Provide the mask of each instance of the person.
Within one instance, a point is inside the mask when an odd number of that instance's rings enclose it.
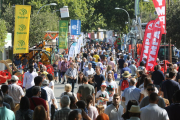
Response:
[[[175,95],[175,103],[170,105],[171,106],[166,107],[165,109],[167,112],[170,120],[179,120],[180,116],[179,112],[180,106],[180,90],[176,91],[174,95]]]
[[[123,69],[123,66],[125,62],[122,55],[121,55],[119,60],[118,61],[118,65],[119,71],[121,74],[121,70]]]
[[[18,85],[17,85],[19,78],[15,75],[14,74],[11,78],[11,83],[8,87],[8,92],[9,96],[10,96],[13,98],[15,105],[14,113],[15,112],[19,109],[19,104],[21,99],[24,95],[23,89]]]
[[[35,107],[33,115],[33,120],[48,120],[48,118],[44,107],[45,106],[39,105]]]
[[[96,100],[98,101],[97,104],[98,105],[103,105],[104,106],[104,110],[107,106],[107,101],[109,101],[109,94],[105,91],[107,86],[106,83],[102,83],[101,86],[101,90],[98,91],[96,95]]]
[[[86,58],[82,58],[84,59],[80,62],[80,68],[79,66],[80,69],[78,70],[83,71],[85,69],[88,63],[86,60]]]
[[[140,91],[142,91],[138,88],[136,88],[136,84],[137,82],[135,78],[131,78],[130,81],[130,86],[124,90],[124,92],[122,94],[122,101],[125,101],[125,105],[127,106],[129,100],[134,100],[139,101],[140,95]]]
[[[59,57],[58,65],[59,75],[59,83],[61,83],[61,67],[62,61],[63,63],[62,57]]]
[[[135,105],[132,105],[130,111],[129,109],[130,115],[130,119],[128,120],[140,120],[140,114],[141,112],[139,106]]]
[[[11,107],[11,110],[14,111],[15,107],[15,105],[14,101],[12,97],[8,95],[8,85],[3,85],[2,84],[1,89],[3,93],[4,98],[3,96],[4,102],[8,103]]]
[[[16,56],[16,58],[14,62],[14,63],[18,70],[19,69],[23,66],[21,66],[21,61],[19,57],[20,56]]]
[[[97,111],[98,109],[98,113],[99,115],[105,112],[103,111],[105,110],[103,105],[96,105]]]
[[[22,65],[25,67],[23,68],[27,68],[28,62],[27,56],[25,56],[23,60]]]
[[[80,111],[78,110],[74,110],[70,112],[68,116],[68,120],[82,120],[82,116]]]
[[[126,111],[122,116],[123,119],[126,120],[130,119],[130,112],[129,111],[132,105],[138,105],[138,102],[135,100],[130,100],[130,102],[129,100],[126,108]]]
[[[98,62],[98,59],[100,59],[99,54],[98,56],[97,52],[94,52],[93,58],[95,58],[95,62]]]
[[[165,79],[163,72],[161,70],[161,66],[160,65],[156,65],[154,68],[155,71],[152,73],[152,80],[155,82],[152,82],[156,85],[160,85]]]
[[[71,92],[72,86],[70,84],[66,84],[65,87],[64,91],[65,90],[65,92],[63,92],[60,96],[60,100],[64,95],[68,95],[70,98],[71,96],[75,98],[75,102],[79,101],[78,100],[75,94]]]
[[[4,97],[0,96],[0,120],[15,120],[15,117],[14,112],[8,109],[4,106],[3,105],[3,98]]]
[[[98,112],[96,107],[92,106],[93,102],[93,97],[90,95],[89,94],[86,98],[87,108],[88,112],[88,116],[92,119],[90,120],[96,120],[97,115],[98,117]]]
[[[112,67],[113,66],[109,65],[107,66],[107,70],[105,74],[105,78],[107,79],[108,75],[108,73],[112,73],[113,77],[114,82],[115,81],[114,74],[114,70],[113,72]]]
[[[93,75],[89,75],[91,76],[88,76],[88,84],[92,85],[93,86],[95,90],[95,95],[97,92],[97,84],[94,80],[94,76]]]
[[[137,70],[137,82],[136,87],[140,89],[141,89],[140,86],[144,87],[142,86],[144,85],[142,85],[144,81],[144,79],[142,79],[143,75],[147,75],[142,73],[144,72],[142,71]],[[146,77],[148,76],[143,76]]]
[[[92,67],[92,63],[90,63],[89,62],[88,67],[86,67],[83,71],[84,76],[89,77],[87,76],[91,75],[95,74],[95,72],[93,68]]]
[[[107,64],[112,66],[112,70],[115,71],[116,71],[116,67],[113,57],[111,57],[109,62],[107,62],[109,63]]]
[[[125,71],[129,71],[127,72],[131,73],[131,69],[128,67],[128,63],[124,63],[124,67],[121,71],[121,77],[122,79],[122,75]]]
[[[112,74],[110,73],[108,73],[108,77],[106,82],[105,82],[107,85],[107,91],[109,94],[109,100],[107,104],[108,104],[112,103],[113,99],[113,95],[117,93],[118,93],[118,87],[116,82],[114,80],[113,82]],[[113,92],[111,89],[109,88],[113,88]]]
[[[149,103],[149,97],[151,93],[155,92],[155,85],[153,84],[148,84],[147,87],[148,96],[145,97],[141,100],[140,104],[140,108],[147,106]],[[159,97],[159,99],[158,103],[157,103],[159,107],[164,108],[165,108],[165,103],[163,99],[164,98]]]
[[[30,109],[30,103],[28,98],[26,97],[22,97],[20,103],[20,109],[17,111],[15,117],[16,115],[16,120],[32,120],[33,116],[33,113],[34,111]]]
[[[23,86],[23,90],[25,87],[26,90],[32,87],[33,85],[34,87],[34,78],[39,75],[35,72],[34,71],[34,66],[33,65],[29,65],[29,71],[27,71],[24,75]]]
[[[3,106],[4,106],[10,110],[11,110],[11,108],[9,104],[5,102],[3,102]],[[0,91],[0,95],[3,99],[3,94],[1,88]]]
[[[90,53],[88,53],[87,60],[89,62],[91,57],[92,57]]]
[[[138,70],[143,71],[145,74],[146,72],[145,63],[142,61],[141,60],[139,67],[138,65]]]
[[[47,77],[49,81],[49,86],[48,84],[49,88],[51,88],[54,92],[54,83],[52,74],[47,74]]]
[[[64,78],[63,82],[61,83],[64,84],[65,80],[64,76],[66,72],[69,67],[69,65],[66,57],[63,62],[61,64],[61,72],[62,78]]]
[[[72,91],[70,92],[74,92],[74,86],[77,80],[78,74],[77,69],[74,68],[74,63],[70,63],[70,68],[66,71],[65,76],[66,74],[66,78],[69,80],[67,82],[71,84],[72,84]]]
[[[161,96],[169,100],[169,101],[171,105],[172,101],[173,93],[178,90],[180,90],[180,86],[178,82],[175,81],[176,75],[177,74],[173,71],[171,72],[169,72],[169,79],[163,82],[161,86],[160,93],[158,94],[163,95]]]
[[[93,67],[94,71],[97,65],[95,61],[96,58],[92,58],[92,61],[90,62],[92,65],[92,69]]]
[[[77,94],[78,101],[79,100],[84,100],[85,101],[87,96],[90,95],[94,96],[93,97],[93,107],[95,104],[95,91],[93,86],[88,84],[88,79],[85,77],[83,80],[83,85],[79,87]]]
[[[96,74],[94,75],[94,79],[97,84],[97,91],[98,91],[101,89],[101,85],[104,81],[105,83],[105,78],[103,74],[100,73],[100,69],[101,70],[99,66],[96,66]]]
[[[132,59],[131,64],[129,67],[131,70],[131,76],[134,77],[136,76],[137,68],[135,64],[135,61],[133,60]]]
[[[71,111],[70,107],[69,109],[70,101],[69,96],[65,95],[60,99],[60,103],[61,109],[59,110],[55,113],[54,118],[53,120],[68,120],[68,116]]]
[[[168,114],[167,114],[166,110],[162,108],[157,105],[159,98],[157,93],[151,93],[149,97],[149,105],[146,106],[140,109],[141,113],[140,117],[141,119],[142,120],[169,120]]]
[[[58,76],[58,61],[55,61],[53,65],[54,70],[54,74],[55,82],[57,82]]]
[[[106,108],[104,113],[108,115],[110,120],[121,120],[122,117],[121,117],[123,113],[123,108],[120,104],[120,96],[118,94],[114,94],[113,99],[113,104],[111,104],[108,106],[106,107],[108,108]]]
[[[43,99],[39,97],[41,93],[41,88],[38,86],[34,86],[32,89],[32,95],[33,95],[30,99],[29,97],[30,105],[30,109],[33,110],[34,110],[36,106],[41,105],[45,108],[48,113],[47,108],[46,101]]]
[[[109,120],[109,116],[107,114],[103,113],[101,114],[99,114],[96,119],[97,120]]]
[[[83,83],[83,80],[84,76],[83,72],[80,71],[78,75],[77,90],[79,89],[79,85],[80,87]]]
[[[84,58],[88,59],[87,58],[88,54],[87,55],[87,50],[84,50],[83,57]]]
[[[55,103],[55,98],[56,100],[54,93],[52,89],[48,87],[49,83],[49,81],[48,80],[44,80],[42,83],[42,88],[46,91],[48,99],[47,99],[49,107],[49,113],[51,113],[51,105],[52,103],[55,107],[55,109],[58,109],[57,105]]]

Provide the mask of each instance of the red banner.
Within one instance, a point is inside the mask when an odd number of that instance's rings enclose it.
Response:
[[[143,43],[141,51],[142,51],[140,56],[140,60],[139,64],[143,59],[144,58],[148,59],[147,58],[147,54],[148,55],[150,49],[148,48],[151,46],[149,46],[152,39],[151,40],[152,35],[152,31],[154,20],[153,20],[149,22],[148,23],[146,26],[145,32],[144,36]]]
[[[148,55],[146,63],[146,67],[147,71],[150,71],[153,66],[155,65],[159,49],[161,41],[162,34],[160,21],[158,17],[154,22],[153,27],[151,39],[152,39],[149,46],[149,51],[147,57]]]
[[[161,26],[161,30],[162,34],[166,34],[166,4],[165,0],[153,0],[154,5],[159,18]]]

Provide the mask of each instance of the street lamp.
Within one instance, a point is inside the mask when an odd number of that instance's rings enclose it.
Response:
[[[130,18],[129,14],[125,9],[116,7],[116,8],[114,9],[119,10],[119,9],[125,11],[127,13],[128,17],[128,21],[129,27],[127,28],[130,28]]]
[[[54,6],[58,4],[54,3],[49,3],[51,4],[47,4],[43,6],[38,10],[37,14],[39,14],[40,10],[44,7],[50,5],[54,5]]]

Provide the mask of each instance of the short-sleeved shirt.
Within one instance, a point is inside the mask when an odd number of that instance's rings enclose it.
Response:
[[[137,69],[135,65],[133,64],[132,63],[129,67],[131,70],[133,76],[137,75],[136,74]]]
[[[7,94],[4,94],[4,102],[8,103],[11,107],[11,109],[14,109],[15,107],[14,101],[12,97]]]
[[[95,58],[95,62],[98,62],[99,57],[100,59],[99,55],[95,54],[97,55],[92,56]]]
[[[26,97],[31,98],[33,96],[32,91],[32,90],[34,86],[26,90]],[[42,88],[41,89],[41,94],[40,98],[45,99],[43,100],[48,100],[46,91]]]
[[[83,70],[83,73],[87,78],[89,75],[93,75],[95,72],[93,68],[89,69],[88,67]]]
[[[144,97],[140,103],[140,108],[142,108],[148,105],[149,103],[149,96],[145,97]],[[159,97],[158,106],[162,108],[165,108],[165,103],[163,98]]]
[[[152,79],[154,82],[153,83],[157,85],[159,85],[164,81],[162,80],[166,80],[165,79],[163,72],[159,70],[155,71],[152,73]]]
[[[94,87],[92,85],[86,84],[82,84],[84,85],[79,86],[78,93],[82,95],[81,100],[82,100],[86,101],[86,97],[89,95],[93,95],[95,92]]]
[[[125,105],[127,105],[130,99],[131,100],[136,100],[138,103],[140,96],[140,91],[142,91],[134,86],[129,86],[131,87],[126,88],[123,93],[122,96],[123,97],[125,97]]]
[[[104,75],[100,74],[100,75],[95,74],[94,77],[94,79],[97,84],[97,90],[98,92],[101,88],[101,85],[104,80],[105,82],[105,78]]]
[[[164,98],[168,99],[171,104],[172,102],[173,94],[178,90],[180,90],[180,86],[179,83],[173,80],[167,80],[163,82],[161,88],[161,92],[162,90],[164,94]]]
[[[23,95],[24,97],[24,93],[22,89],[22,88],[15,83],[11,84],[8,86],[8,91],[9,97],[10,95],[13,99],[15,104],[16,103],[20,103],[20,100]]]
[[[68,68],[69,67],[68,62],[62,62],[61,65],[61,72],[66,72]]]
[[[46,112],[47,111],[47,107],[46,102],[44,99],[37,97],[33,97],[31,98],[29,98],[30,104],[30,109],[33,110],[34,110],[36,106],[41,105],[45,108]],[[32,102],[34,101],[34,103]],[[33,101],[32,100],[33,98]]]
[[[0,107],[0,120],[15,120],[15,117],[14,112],[8,109],[4,106],[5,107]]]
[[[66,72],[65,74],[68,76],[73,77],[77,77],[78,73],[77,74],[77,69],[73,68],[75,69],[69,68]]]
[[[91,119],[92,120],[96,120],[96,119],[98,115],[98,111],[96,107],[92,106],[90,106],[88,110],[88,115]]]
[[[105,91],[101,92],[103,91],[99,90],[96,95],[96,98],[99,98],[100,95],[103,95],[105,97],[103,98],[109,99],[109,96],[107,92]],[[98,100],[97,106],[98,105],[103,105],[105,110],[107,106],[107,101]]]
[[[111,82],[106,81],[106,84],[107,86],[112,85],[114,88],[114,92],[112,93],[109,92],[109,101],[112,101],[113,99],[113,97],[115,93],[115,89],[119,88],[118,87],[117,83],[116,82],[111,80]]]

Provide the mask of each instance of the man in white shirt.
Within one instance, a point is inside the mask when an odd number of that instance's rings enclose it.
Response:
[[[44,80],[42,83],[43,88],[42,86],[42,88],[47,92],[48,101],[47,99],[49,106],[49,111],[51,114],[51,104],[53,104],[57,110],[57,108],[58,108],[56,104],[55,103],[55,98],[54,93],[52,89],[48,87],[49,83],[49,81],[48,80]]]
[[[106,107],[108,108],[106,108],[104,113],[108,115],[109,116],[109,120],[120,120],[123,118],[121,117],[123,113],[123,108],[120,104],[120,96],[118,94],[114,94],[113,99],[113,103],[108,106]]]
[[[96,74],[95,73],[95,72],[93,68],[92,67],[92,63],[89,63],[88,66],[89,67],[87,67],[83,70],[83,74],[87,77],[90,75]]]
[[[34,78],[39,75],[37,73],[32,70],[34,70],[34,66],[32,65],[29,66],[29,71],[24,74],[23,86],[23,90],[24,88],[27,89],[28,89],[32,87],[33,85],[34,87]]]
[[[159,98],[157,94],[158,93],[151,93],[150,97],[149,95],[149,100],[150,104],[145,107],[141,108],[141,117],[140,115],[141,120],[169,120],[169,118],[166,110],[162,108],[157,105]]]
[[[24,95],[24,93],[21,87],[17,85],[19,78],[15,75],[14,74],[11,78],[11,83],[13,83],[8,86],[8,92],[9,96],[10,96],[13,98],[15,105],[14,113],[15,112],[18,110],[19,110],[20,106],[19,105],[21,99]]]

